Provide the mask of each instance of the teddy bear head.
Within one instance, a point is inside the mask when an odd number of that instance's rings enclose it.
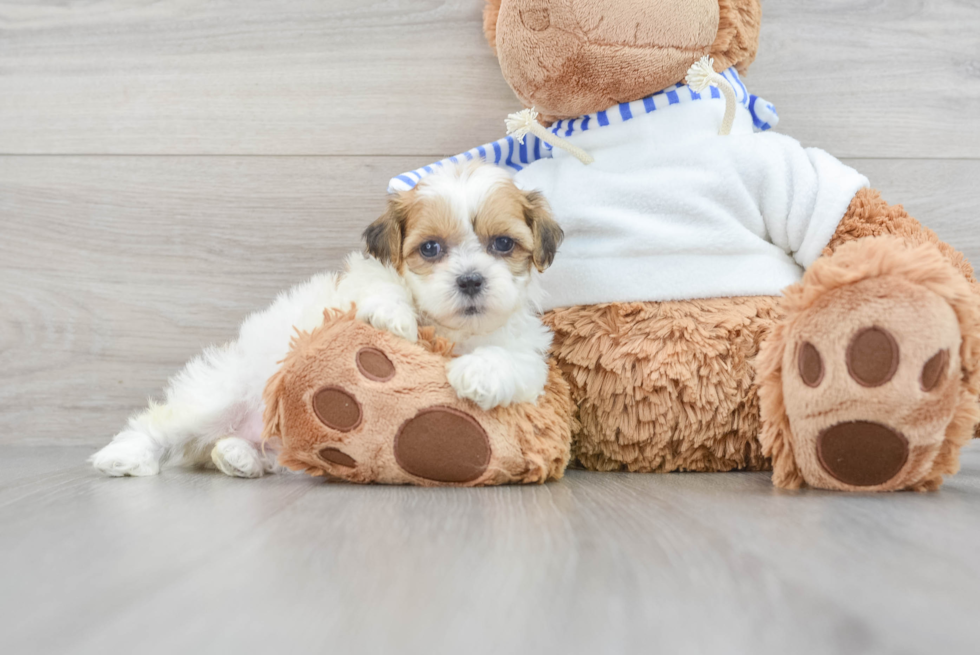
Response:
[[[637,100],[683,80],[689,67],[704,55],[713,56],[718,71],[734,66],[743,73],[756,55],[761,15],[760,0],[488,0],[484,12],[484,33],[498,58],[504,77],[525,107],[535,107],[545,122],[566,119],[601,111],[619,103]]]

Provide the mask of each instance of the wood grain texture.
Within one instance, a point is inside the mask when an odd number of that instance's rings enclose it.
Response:
[[[564,481],[539,487],[460,490],[350,486],[294,475],[240,481],[211,472],[168,469],[155,479],[103,479],[84,465],[87,448],[0,447],[0,630],[9,653],[187,652],[458,653],[651,653],[940,653],[947,655],[975,653],[980,565],[975,555],[980,526],[980,443],[965,451],[964,470],[936,494],[849,495],[820,492],[783,493],[772,488],[767,474],[622,474],[571,472]]]
[[[388,177],[500,136],[503,117],[517,106],[480,34],[480,0],[156,0],[0,1],[0,554],[0,632],[5,653],[177,652],[508,653],[750,652],[755,653],[975,653],[980,565],[975,554],[980,522],[980,442],[965,449],[964,468],[939,494],[874,496],[779,492],[764,474],[646,476],[571,472],[563,482],[542,487],[450,490],[327,485],[296,475],[237,481],[212,472],[168,469],[159,478],[114,480],[98,477],[84,462],[192,353],[233,337],[241,320],[288,286],[321,269],[337,268],[382,206]],[[844,158],[943,237],[979,263],[980,93],[980,4],[971,0],[766,0],[760,56],[746,80],[752,90],[777,104],[783,132]]]
[[[205,345],[229,340],[246,314],[265,307],[279,292],[321,270],[339,268],[345,255],[360,247],[359,234],[383,209],[388,176],[419,163],[411,158],[358,158],[0,157],[0,307],[0,441],[85,438],[91,432],[106,434],[149,394],[154,394],[182,362]]]
[[[360,158],[0,157],[0,213],[5,235],[0,245],[0,297],[5,311],[1,319],[0,441],[41,443],[103,440],[149,395],[157,393],[168,375],[203,346],[232,338],[242,317],[268,303],[275,293],[320,270],[340,267],[343,256],[359,247],[357,234],[382,210],[384,184],[391,173],[417,165],[412,158]],[[888,199],[904,198],[909,209],[976,261],[980,261],[980,240],[972,211],[977,202],[969,182],[980,173],[980,162],[871,161],[851,162],[878,180]],[[961,190],[957,195],[931,191],[949,187]]]
[[[385,185],[391,175],[420,165],[416,157],[0,157],[0,308],[0,443],[101,443],[121,428],[127,415],[143,405],[147,396],[158,396],[166,379],[203,346],[232,339],[242,318],[270,303],[275,294],[320,270],[339,269],[346,254],[360,247],[358,235],[383,210]],[[975,262],[980,262],[980,233],[976,230],[980,162],[859,160],[849,162],[874,179],[890,202],[904,202],[908,209]]]
[[[481,0],[447,1],[276,0],[99,0],[84,3],[0,1],[0,153],[255,154],[425,154],[438,159],[502,136],[503,118],[518,106],[481,34]],[[760,54],[747,79],[754,92],[775,103],[783,119],[783,131],[841,157],[976,157],[980,151],[980,4],[970,0],[833,0],[765,0]]]

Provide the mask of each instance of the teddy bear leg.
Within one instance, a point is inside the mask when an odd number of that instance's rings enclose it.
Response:
[[[972,435],[978,419],[977,395],[978,347],[980,343],[980,308],[970,282],[938,247],[924,239],[916,246],[897,236],[864,238],[840,245],[809,268],[802,282],[786,290],[782,306],[785,316],[764,345],[759,357],[759,389],[763,426],[760,438],[765,453],[773,458],[774,484],[791,489],[804,485],[825,489],[856,491],[926,490],[939,488],[943,477],[957,471],[959,449]]]
[[[974,293],[980,298],[980,285],[975,276],[973,268],[963,255],[948,244],[940,240],[936,234],[907,213],[902,205],[890,205],[882,199],[879,191],[871,189],[862,189],[857,193],[824,253],[828,256],[843,244],[862,238],[873,236],[897,236],[910,245],[918,245],[924,243],[933,243],[955,269],[959,271],[969,282]],[[974,429],[974,438],[980,438],[980,422]]]
[[[472,486],[517,483],[540,483],[561,477],[568,461],[572,410],[568,388],[556,366],[550,366],[544,395],[534,403],[520,403],[487,411],[460,397],[446,379],[452,344],[434,337],[431,328],[422,330],[416,344],[355,320],[353,315],[327,311],[323,325],[309,333],[298,332],[278,372],[270,378],[265,389],[264,440],[277,440],[280,464],[288,468],[359,483]]]

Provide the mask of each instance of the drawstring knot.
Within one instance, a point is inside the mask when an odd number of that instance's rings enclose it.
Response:
[[[720,136],[730,135],[734,121],[737,101],[734,89],[728,81],[713,69],[714,60],[708,56],[704,56],[690,68],[687,74],[686,81],[692,90],[698,93],[705,91],[710,86],[716,86],[723,93],[726,103],[726,110],[722,125],[719,132]]]
[[[550,132],[537,121],[538,112],[532,108],[510,114],[505,121],[508,135],[514,136],[519,144],[523,144],[525,136],[530,133],[554,147],[560,148],[568,152],[584,164],[589,165],[595,160],[587,152]]]

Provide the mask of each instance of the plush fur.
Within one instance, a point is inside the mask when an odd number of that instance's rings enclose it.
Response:
[[[280,462],[291,469],[363,483],[412,484],[426,486],[479,486],[512,483],[540,483],[561,478],[569,457],[572,409],[568,388],[556,366],[552,365],[543,396],[535,403],[524,403],[482,411],[471,402],[460,399],[448,382],[446,363],[452,359],[452,343],[435,336],[433,328],[424,328],[416,345],[356,321],[352,313],[327,312],[323,326],[296,335],[279,371],[270,380],[265,391],[265,442],[282,447]],[[429,407],[447,407],[472,417],[485,429],[491,453],[488,466],[480,476],[467,482],[442,482],[410,473],[399,465],[395,440],[401,425]],[[360,425],[346,433],[325,425],[313,410],[310,396],[325,385],[341,388],[357,400],[364,415]],[[381,350],[393,366],[392,378],[381,382],[367,377],[357,367],[356,356],[364,347]],[[453,457],[451,441],[442,456]],[[325,459],[318,454],[328,447],[331,459]],[[340,451],[350,459],[335,456]]]
[[[589,0],[488,0],[484,12],[484,34],[498,57],[506,80],[525,106],[537,108],[544,122],[576,117],[649,95],[682,80],[691,64],[705,54],[714,57],[718,71],[735,65],[743,73],[755,58],[761,14],[759,0],[687,0],[681,5],[675,0],[610,0],[600,3]]]
[[[802,282],[787,289],[780,309],[786,314],[765,342],[758,358],[759,392],[764,423],[760,438],[764,453],[773,459],[775,485],[793,489],[804,485],[855,491],[859,488],[833,480],[816,460],[815,447],[802,435],[818,433],[822,428],[858,418],[894,427],[912,443],[909,460],[897,476],[880,485],[859,490],[934,489],[958,470],[958,451],[971,437],[980,417],[977,400],[980,389],[980,318],[976,294],[970,283],[928,239],[916,245],[894,236],[849,241],[808,269]],[[901,345],[899,366],[894,378],[881,386],[863,389],[851,382],[843,369],[847,338],[867,323],[890,330]],[[799,382],[795,364],[799,342],[816,341],[829,369],[824,375],[830,378],[837,368],[839,380],[829,379],[830,394],[804,388]],[[941,349],[952,350],[949,375],[935,390],[923,391],[919,376],[924,364]]]
[[[760,411],[759,390],[755,375],[760,348],[775,330],[780,343],[784,316],[794,310],[773,297],[751,297],[652,303],[614,303],[558,309],[546,314],[545,320],[555,333],[553,353],[570,384],[580,420],[573,442],[573,455],[580,465],[597,471],[625,470],[651,472],[757,470],[778,462],[773,483],[794,489],[804,482],[785,438],[767,437],[765,451],[760,442],[762,416],[772,416],[769,429],[787,430],[784,407],[774,399]],[[965,337],[974,334],[969,315],[978,305],[977,283],[965,258],[896,206],[889,206],[873,189],[858,192],[826,252],[828,257],[845,244],[863,237],[893,235],[903,244],[933,248],[925,260],[940,268],[939,279],[949,282]],[[964,368],[964,382],[958,393],[964,398],[948,428],[949,435],[929,474],[901,488],[936,489],[943,474],[952,474],[963,435],[972,432],[978,397],[970,368]],[[781,385],[782,369],[769,367],[767,390]],[[897,246],[889,240],[878,247],[886,251]],[[901,261],[907,255],[900,247],[894,257]],[[960,358],[969,367],[972,360],[964,354]]]
[[[553,354],[570,384],[574,401],[579,406],[579,425],[572,451],[579,464],[593,470],[642,472],[756,470],[769,467],[757,439],[760,425],[757,393],[753,380],[752,364],[762,341],[777,321],[777,299],[769,297],[747,297],[659,303],[614,303],[558,309],[546,314],[545,320],[555,333]]]
[[[747,73],[750,65],[756,58],[762,13],[762,8],[759,0],[719,0],[719,27],[715,41],[712,46],[710,55],[715,61],[715,69],[721,71],[733,66],[741,73]]]
[[[555,333],[553,355],[569,381],[580,419],[572,449],[580,465],[597,470],[665,471],[756,469],[776,463],[775,484],[792,488],[804,483],[834,489],[856,489],[831,476],[818,460],[813,440],[835,420],[891,422],[909,443],[910,457],[893,480],[861,489],[934,489],[955,469],[956,453],[969,433],[979,434],[973,358],[975,330],[972,314],[980,304],[980,290],[966,259],[899,207],[886,204],[875,190],[858,191],[822,257],[784,303],[777,297],[725,298],[657,303],[612,303],[556,309],[544,318]],[[681,80],[690,65],[705,53],[714,58],[716,71],[734,66],[744,74],[757,52],[761,15],[759,0],[609,0],[487,0],[484,30],[500,61],[502,73],[523,104],[539,109],[543,122],[572,118],[649,95]],[[840,369],[854,335],[877,323],[891,325],[904,363],[888,384],[865,390]],[[794,323],[802,330],[819,328],[829,376],[815,394],[783,360],[798,353]],[[863,255],[881,264],[849,288],[823,287],[829,271],[847,268]],[[946,350],[954,351],[938,387],[929,393],[917,387],[927,357]],[[847,401],[863,398],[874,411],[849,413]],[[823,297],[820,311],[813,313],[798,298]],[[806,418],[807,409],[819,406],[824,419]],[[763,404],[755,370],[761,362]],[[805,452],[793,452],[793,443],[806,443]],[[923,313],[918,330],[913,306]],[[757,436],[764,430],[765,450]]]

